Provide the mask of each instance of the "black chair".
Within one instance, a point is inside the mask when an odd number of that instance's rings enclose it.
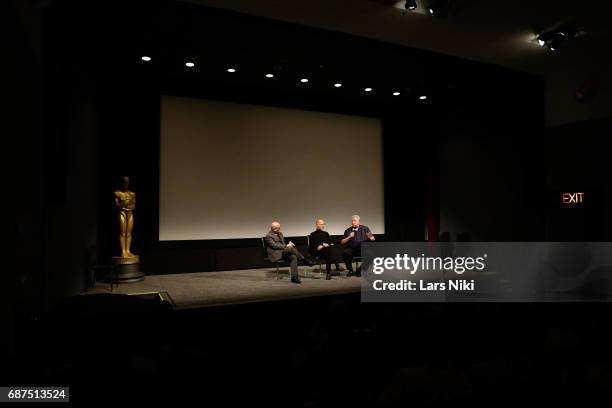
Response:
[[[353,269],[356,273],[357,269],[361,266],[362,261],[362,257],[360,256],[353,256],[352,259],[354,263],[354,269]]]
[[[261,238],[262,243],[262,247],[264,255],[264,260],[269,262],[275,266],[276,270],[276,280],[280,279],[280,277],[279,270],[281,266],[289,266],[289,262],[283,259],[277,260],[279,261],[274,261],[270,260],[268,256],[267,249],[265,241],[265,237]],[[290,276],[290,272],[288,276],[289,278]]]
[[[470,242],[472,241],[472,237],[470,233],[468,232],[459,232],[457,235],[457,242]]]
[[[98,275],[107,272],[109,265],[102,265],[98,264],[97,259],[97,246],[88,246],[86,255],[87,257],[87,268],[88,272],[89,288],[93,288],[96,283]]]
[[[353,269],[354,272],[356,272],[358,267],[360,267],[360,265],[362,262],[362,256],[360,255],[358,256],[352,256],[352,260],[354,268]],[[348,265],[345,266],[348,268]],[[348,277],[348,274],[345,276]]]
[[[448,231],[443,231],[439,233],[438,241],[441,242],[451,242],[451,233]]]
[[[97,264],[97,248],[94,246],[89,246],[87,250],[87,264],[89,283],[89,288],[94,288],[97,281],[98,275],[103,275],[109,280],[110,286],[110,291],[113,292],[113,284],[118,288],[119,284],[116,280],[117,274],[114,265],[106,264]]]
[[[106,265],[91,264],[88,265],[89,279],[89,283],[88,288],[94,288],[97,281],[98,276],[103,275],[108,276],[110,273],[111,265]]]
[[[319,272],[320,278],[321,278],[323,274],[322,265],[324,259],[316,255],[315,255],[310,252],[310,244],[309,235],[307,235],[306,238],[310,259],[311,257],[312,262],[319,265]],[[306,275],[306,272],[305,277],[310,275]]]
[[[113,292],[113,286],[114,284],[117,289],[119,287],[118,274],[117,269],[118,265],[111,265],[110,268],[108,277],[110,284],[110,291]]]

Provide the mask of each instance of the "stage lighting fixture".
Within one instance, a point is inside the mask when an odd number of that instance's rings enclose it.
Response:
[[[299,80],[301,81],[299,82],[303,83],[307,83],[309,80],[307,78],[303,78]]]
[[[266,73],[268,74],[265,74],[266,78],[273,78],[274,76],[274,75],[270,73]]]
[[[426,95],[423,95],[419,96],[419,99],[422,100],[426,100],[427,98],[427,96]]]
[[[145,56],[147,55],[143,56],[142,55],[141,60],[147,62],[151,61],[151,57],[149,56]]]
[[[396,91],[394,92],[393,93],[394,96],[399,96],[400,94],[400,92]]]
[[[552,38],[548,43],[548,46],[551,51],[554,51],[558,49],[564,41],[568,38],[568,34],[566,32],[560,31],[554,34]]]
[[[416,0],[407,0],[405,6],[406,10],[412,11],[417,9],[417,5]]]
[[[232,73],[236,72],[236,69],[234,68],[229,68],[228,67],[227,72]]]
[[[545,47],[546,46],[548,41],[551,39],[552,33],[553,32],[546,32],[548,33],[543,33],[538,36],[537,39],[538,43],[541,47]]]
[[[578,32],[574,32],[570,29],[566,27],[558,27],[554,29],[540,34],[537,38],[538,44],[542,47],[548,47],[552,51],[556,51],[568,38],[577,36]]]
[[[432,16],[443,18],[447,17],[449,13],[450,5],[451,0],[430,0],[428,4],[428,13]]]
[[[369,87],[363,89],[365,90],[363,91],[367,92],[371,92],[373,89]]]
[[[193,68],[195,65],[195,63],[191,61],[189,61],[185,63],[185,66],[189,68]]]
[[[335,82],[334,87],[338,88],[342,86],[342,84],[340,83],[336,83]]]

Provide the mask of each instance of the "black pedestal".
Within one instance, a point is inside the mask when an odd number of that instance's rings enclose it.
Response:
[[[115,257],[112,258],[113,269],[113,273],[109,276],[109,280],[114,283],[129,283],[141,281],[145,279],[145,274],[140,271],[140,267],[139,256],[129,258]]]

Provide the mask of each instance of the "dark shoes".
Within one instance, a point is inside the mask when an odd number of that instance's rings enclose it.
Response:
[[[293,276],[292,275],[291,280],[292,283],[301,284],[301,280],[297,276]]]
[[[359,266],[356,271],[355,276],[360,277],[361,277],[361,266]]]
[[[352,271],[354,270],[349,270],[347,274],[347,277],[355,276],[357,277],[361,277],[361,268],[358,268],[356,272]]]
[[[342,272],[346,270],[338,264],[336,264],[336,271],[338,272]]]

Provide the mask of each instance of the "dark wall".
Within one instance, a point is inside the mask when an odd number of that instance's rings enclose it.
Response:
[[[468,232],[474,240],[493,241],[609,241],[612,237],[612,193],[609,181],[612,175],[609,162],[606,137],[612,130],[612,119],[600,119],[544,128],[541,122],[541,108],[527,98],[522,99],[524,114],[515,116],[517,108],[511,106],[511,101],[520,102],[520,96],[511,99],[494,101],[494,110],[483,106],[477,115],[471,115],[468,107],[449,110],[442,125],[440,145],[440,200],[441,231],[450,231],[452,239],[456,239],[458,233]],[[584,192],[584,203],[579,205],[563,205],[562,192]]]
[[[548,198],[546,220],[546,239],[552,241],[608,241],[612,239],[612,187],[610,183],[612,176],[607,136],[612,133],[612,119],[605,118],[546,128],[546,138],[543,144],[543,161],[545,165],[545,182]],[[584,203],[580,205],[562,205],[560,194],[564,192],[584,192]]]
[[[452,239],[465,232],[475,241],[535,241],[543,239],[543,213],[545,204],[543,191],[545,184],[541,149],[543,140],[546,136],[544,128],[543,84],[541,78],[515,74],[489,79],[490,90],[468,105],[460,99],[451,100],[440,114],[440,207],[441,231],[450,232]]]
[[[44,157],[43,161],[45,236],[46,241],[44,283],[47,296],[46,302],[51,304],[65,296],[83,291],[87,283],[88,265],[96,263],[97,194],[98,148],[98,84],[86,58],[69,45],[75,42],[75,31],[80,27],[66,24],[63,19],[65,10],[51,6],[45,10],[43,23],[44,31],[43,53],[44,71]]]
[[[23,10],[18,8],[16,2],[0,2],[0,32],[3,38],[10,39],[3,50],[4,83],[3,94],[8,110],[0,122],[3,145],[1,151],[5,188],[6,212],[2,222],[5,238],[8,242],[4,267],[1,274],[3,291],[0,321],[4,335],[0,336],[0,355],[3,361],[2,370],[10,368],[8,356],[19,344],[12,339],[17,325],[32,318],[42,307],[41,272],[43,265],[43,200],[42,143],[43,139],[42,118],[42,70],[39,51],[35,45],[40,31],[40,20],[37,10]]]
[[[97,169],[97,117],[96,84],[88,70],[80,68],[79,56],[61,44],[69,44],[75,33],[55,15],[56,9],[37,2],[3,2],[0,6],[2,36],[10,40],[5,51],[6,84],[3,88],[9,113],[2,122],[4,139],[3,160],[9,209],[5,218],[8,242],[8,262],[3,269],[4,291],[3,301],[8,303],[2,310],[2,324],[6,332],[1,341],[9,342],[2,350],[24,351],[38,344],[36,334],[29,331],[42,312],[53,306],[59,299],[82,292],[86,286],[87,264],[95,261],[95,251],[88,250],[96,245]],[[26,358],[19,361],[4,360],[3,368],[28,367],[29,362]]]

